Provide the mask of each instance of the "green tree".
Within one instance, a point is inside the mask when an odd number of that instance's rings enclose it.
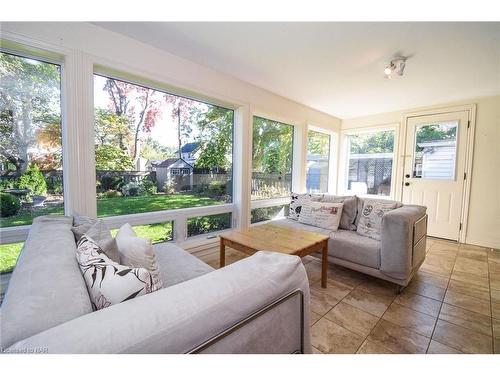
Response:
[[[135,169],[132,158],[126,154],[123,150],[117,147],[109,145],[96,145],[95,151],[96,161],[96,170],[113,171],[123,171]]]
[[[329,135],[327,134],[315,131],[309,130],[308,133],[308,153],[312,155],[328,156],[329,153],[330,139]]]
[[[2,140],[0,147],[0,158],[12,165],[19,175],[27,168],[29,162],[28,149],[37,144],[37,132],[48,124],[57,124],[60,128],[60,66],[0,52],[0,133]]]
[[[197,123],[197,127],[199,132],[197,139],[200,144],[201,151],[195,166],[199,168],[205,168],[212,169],[218,167],[226,170],[230,167],[232,150],[232,138],[233,116],[233,111],[221,107],[211,106],[207,112],[199,114],[199,119]]]
[[[124,115],[120,115],[108,110],[100,108],[96,108],[95,113],[95,124],[94,128],[95,136],[95,144],[102,145],[109,145],[125,151],[130,149],[132,138],[131,130],[128,118]]]
[[[416,143],[422,143],[426,142],[456,139],[456,133],[457,127],[454,126],[450,127],[443,126],[439,124],[432,124],[419,127],[416,133]],[[424,148],[417,146],[417,151],[422,151]]]
[[[253,128],[253,170],[258,172],[271,173],[279,173],[283,174],[291,172],[292,162],[293,132],[293,126],[270,120],[258,117],[254,117]]]
[[[351,153],[356,154],[363,154],[386,153],[393,152],[394,146],[394,131],[381,131],[379,132],[362,134],[350,136],[350,143]]]

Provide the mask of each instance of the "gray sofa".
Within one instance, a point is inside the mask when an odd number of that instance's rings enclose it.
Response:
[[[407,286],[413,276],[425,259],[426,249],[427,218],[426,207],[415,205],[404,205],[397,202],[397,208],[385,214],[382,219],[381,241],[359,235],[355,230],[339,230],[334,232],[313,226],[302,224],[297,221],[287,218],[275,221],[276,224],[317,232],[330,236],[328,247],[328,259],[330,263],[339,265],[379,278],[392,282],[402,287]],[[358,222],[363,205],[363,199],[358,197],[356,222]],[[382,201],[388,203],[387,199]]]
[[[93,313],[84,281],[75,258],[76,244],[71,230],[73,217],[46,216],[35,219],[10,281],[0,312],[0,345],[2,352],[13,353],[263,353],[311,353],[309,326],[309,285],[305,270],[299,258],[275,253],[261,252],[219,270],[215,270],[175,245],[167,243],[156,245],[155,250],[160,266],[164,289],[94,312]]]

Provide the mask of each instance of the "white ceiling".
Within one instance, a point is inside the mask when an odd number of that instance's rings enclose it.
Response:
[[[233,76],[280,95],[341,118],[347,118],[399,110],[477,97],[500,94],[500,23],[190,23],[106,22],[96,24],[100,26]],[[410,55],[404,77],[388,80],[383,77],[384,66],[394,54]]]

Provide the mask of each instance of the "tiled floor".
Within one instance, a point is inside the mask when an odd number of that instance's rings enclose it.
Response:
[[[318,259],[311,257],[304,258],[304,263],[310,280],[311,290],[311,334],[315,353],[500,353],[500,252],[474,246],[462,245],[435,239],[428,239],[428,251],[426,260],[408,287],[398,296],[395,285],[337,266],[329,266],[328,289],[322,289],[319,284],[321,268]],[[210,249],[194,254],[214,267],[218,267],[218,250]],[[241,259],[240,253],[227,249],[227,264]]]

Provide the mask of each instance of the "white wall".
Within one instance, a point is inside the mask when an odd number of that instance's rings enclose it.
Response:
[[[403,117],[405,113],[430,110],[437,108],[449,107],[461,105],[476,104],[477,108],[472,170],[471,191],[469,206],[469,213],[466,237],[467,243],[496,248],[500,248],[500,95],[495,97],[477,98],[458,102],[448,103],[422,108],[414,108],[402,111],[392,112],[342,120],[342,130],[366,127],[387,124],[397,124],[401,127],[403,123]]]
[[[222,73],[121,35],[88,23],[56,23],[2,22],[0,26],[0,36],[3,48],[16,48],[20,45],[36,48],[37,55],[40,49],[51,52],[46,56],[60,58],[63,63],[63,125],[65,178],[65,207],[68,213],[77,212],[90,215],[96,215],[95,178],[95,168],[93,138],[93,89],[92,72],[97,71],[140,82],[175,93],[235,108],[235,161],[234,212],[238,219],[237,224],[245,226],[249,222],[250,196],[252,116],[257,115],[295,125],[293,177],[293,190],[305,190],[305,168],[307,127],[311,125],[330,131],[339,132],[341,120]],[[24,53],[31,51],[23,47]],[[155,220],[150,214],[149,220]]]

